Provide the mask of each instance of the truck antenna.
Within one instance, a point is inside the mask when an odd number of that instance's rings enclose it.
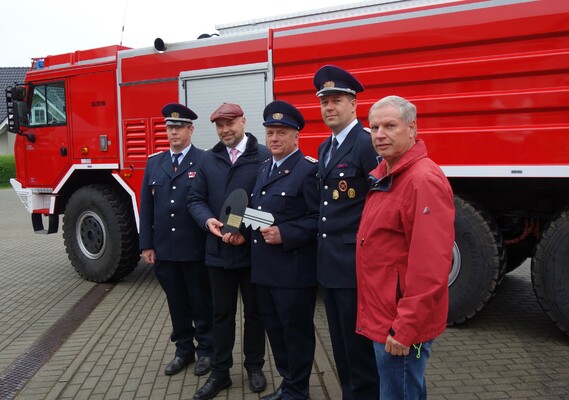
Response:
[[[124,33],[126,17],[127,10],[128,0],[125,0],[125,5],[123,17],[123,22],[121,32],[121,37],[119,45],[123,46],[122,45],[123,37]]]

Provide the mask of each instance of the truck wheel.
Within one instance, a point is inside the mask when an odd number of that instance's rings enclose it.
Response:
[[[83,187],[76,191],[70,198],[66,206],[63,221],[63,236],[67,254],[76,271],[86,280],[94,282],[116,281],[130,274],[137,265],[140,257],[138,249],[138,237],[130,199],[127,195],[103,184],[96,184]]]
[[[493,297],[504,275],[505,269],[505,255],[502,239],[492,218],[477,206],[455,195],[455,242],[453,250],[453,262],[449,279],[449,312],[447,321],[448,325],[460,324],[471,318],[485,306]]]
[[[564,333],[569,334],[569,207],[553,219],[542,235],[537,245],[535,254],[532,260],[531,273],[533,288],[538,301],[545,313]]]

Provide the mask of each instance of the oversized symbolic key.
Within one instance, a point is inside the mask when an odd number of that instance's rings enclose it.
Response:
[[[220,218],[219,220],[225,225],[220,229],[223,234],[228,233],[236,233],[242,222],[247,227],[251,226],[254,229],[271,226],[274,222],[274,218],[272,214],[247,207],[248,201],[247,193],[242,189],[236,189],[226,199],[222,207]]]

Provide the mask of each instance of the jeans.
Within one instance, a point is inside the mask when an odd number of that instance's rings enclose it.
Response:
[[[409,355],[405,356],[394,356],[389,353],[385,352],[385,345],[377,342],[373,342],[378,373],[380,380],[380,400],[427,400],[427,390],[425,376],[425,372],[427,361],[430,355],[433,340],[411,346]]]

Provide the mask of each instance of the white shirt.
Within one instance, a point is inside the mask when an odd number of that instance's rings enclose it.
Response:
[[[187,154],[189,151],[191,147],[191,142],[187,147],[182,150],[181,155],[178,159],[178,165],[180,165],[183,159]],[[173,158],[174,153],[170,148],[170,153],[172,161],[173,163],[174,161],[174,156]]]
[[[239,151],[237,154],[237,158],[239,158],[241,154],[243,154],[246,149],[246,145],[248,140],[248,136],[246,135],[244,135],[244,137],[240,142],[235,148]],[[231,147],[226,147],[228,154],[231,160]]]

